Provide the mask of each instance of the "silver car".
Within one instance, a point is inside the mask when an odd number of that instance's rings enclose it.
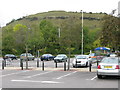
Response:
[[[97,76],[98,78],[102,78],[104,76],[120,76],[120,71],[119,73],[120,69],[120,59],[117,57],[105,57],[105,59],[104,57],[100,63],[99,63],[97,71]]]
[[[62,62],[67,61],[67,56],[64,54],[59,54],[54,58],[54,62]]]
[[[28,53],[26,53],[28,54],[24,53],[20,55],[20,60],[27,60],[28,57],[28,61],[34,60],[34,56],[32,54]]]
[[[83,66],[87,66],[85,67],[89,66],[89,62],[90,58],[89,60],[89,55],[79,55],[75,56],[75,57],[72,63],[73,67]]]

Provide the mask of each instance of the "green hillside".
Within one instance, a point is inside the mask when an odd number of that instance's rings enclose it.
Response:
[[[25,52],[25,47],[26,43],[27,43],[29,50],[31,53],[35,54],[37,50],[41,51],[41,53],[54,53],[52,54],[61,53],[66,53],[68,50],[69,49],[75,53],[80,53],[81,45],[81,32],[82,28],[81,25],[82,19],[81,21],[82,15],[82,13],[80,12],[74,12],[56,11],[48,11],[50,12],[39,13],[34,15],[26,16],[22,18],[16,19],[18,20],[13,20],[4,27],[3,28],[3,54],[10,53],[19,54]],[[97,45],[98,41],[97,40],[99,37],[99,33],[102,29],[101,22],[102,22],[102,18],[107,14],[103,13],[91,13],[93,12],[88,13],[84,12],[84,48],[85,52],[89,52],[90,49],[94,49],[95,45]],[[59,39],[58,34],[58,28],[62,29],[61,30],[61,36]],[[52,38],[50,39],[48,41],[48,38]],[[27,29],[27,33],[26,35],[26,31]],[[27,39],[26,37],[27,34]],[[53,33],[54,31],[54,35]]]
[[[13,20],[9,23],[7,25],[9,26],[10,25],[14,26],[16,24],[22,24],[30,26],[34,25],[32,24],[39,25],[40,21],[45,19],[49,20],[55,24],[56,26],[60,26],[61,23],[65,21],[64,20],[68,19],[68,18],[72,17],[77,20],[77,22],[81,23],[81,19],[82,15],[81,12],[73,12],[57,11],[50,11],[48,12],[40,13],[33,15],[27,16],[22,18],[16,19],[18,20]],[[84,11],[84,26],[85,26],[91,29],[97,28],[101,28],[100,20],[101,22],[101,20],[105,14],[103,13],[104,14],[100,13],[85,13]]]

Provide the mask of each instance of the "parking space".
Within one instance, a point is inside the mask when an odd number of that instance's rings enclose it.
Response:
[[[115,78],[113,79],[114,78],[110,79],[112,78],[98,79],[96,76],[96,72],[87,72],[83,71],[85,72],[75,71],[46,71],[30,70],[17,71],[15,70],[3,70],[5,71],[1,71],[3,72],[2,79],[2,87],[5,88],[12,88],[10,87],[17,88],[109,88],[107,87],[112,88],[117,88],[118,86],[118,79]]]
[[[56,69],[55,64],[53,61],[45,61],[44,64],[44,72],[42,69],[42,64],[41,60],[39,63],[39,67],[37,67],[37,59],[33,60],[35,61],[29,61],[28,64],[28,68],[30,69],[26,70],[26,62],[24,62],[24,68],[25,69],[21,70],[21,67],[15,67],[19,65],[20,61],[18,60],[13,61],[13,66],[6,66],[4,70],[1,69],[0,71],[1,73],[0,77],[2,80],[2,87],[5,88],[40,88],[109,88],[118,88],[118,78],[110,78],[98,79],[96,75],[97,64],[96,63],[92,64],[91,72],[89,71],[89,67],[82,67],[74,68],[72,67],[72,63],[70,63],[70,69],[68,70],[67,71],[68,65],[66,62],[66,71],[64,71],[64,63],[60,63],[56,64],[58,65]],[[72,62],[73,59],[71,58],[70,62]]]

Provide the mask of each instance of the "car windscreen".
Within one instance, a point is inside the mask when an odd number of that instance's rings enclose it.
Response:
[[[76,56],[77,59],[86,59],[88,57],[84,56]]]
[[[102,58],[104,59],[100,62],[103,63],[110,63],[114,64],[117,63],[115,64],[120,63],[120,60],[117,58]]]
[[[64,57],[66,56],[56,56],[60,58]]]

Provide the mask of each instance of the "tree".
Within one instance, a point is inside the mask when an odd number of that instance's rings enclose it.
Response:
[[[119,18],[112,16],[106,15],[103,19],[103,23],[102,32],[100,33],[102,33],[100,38],[101,44],[101,45],[113,48],[114,49],[118,49],[119,44],[120,45],[119,41],[120,43],[120,36],[119,38],[120,34],[119,19]]]

